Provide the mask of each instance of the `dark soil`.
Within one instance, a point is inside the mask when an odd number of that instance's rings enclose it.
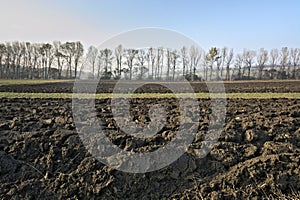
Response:
[[[299,198],[300,184],[300,99],[229,99],[226,116],[226,123],[221,136],[211,152],[204,158],[200,159],[196,157],[197,152],[207,131],[210,115],[210,100],[200,99],[199,104],[201,108],[200,125],[189,152],[183,155],[171,165],[160,170],[143,174],[131,174],[115,170],[97,161],[84,147],[75,129],[71,106],[71,99],[5,99],[0,99],[0,177],[0,199],[190,199],[241,199],[252,198],[256,199],[271,198],[279,199],[285,197],[292,199]],[[178,126],[178,102],[174,99],[134,99],[131,103],[131,118],[138,123],[145,124],[149,122],[147,110],[151,105],[160,104],[165,107],[169,116],[167,123],[163,130],[150,138],[138,141],[131,136],[125,135],[116,127],[111,113],[109,99],[97,100],[98,118],[107,130],[107,136],[115,144],[128,151],[152,151],[163,146],[173,138],[173,134]]]
[[[300,81],[294,80],[296,81],[246,81],[226,82],[224,83],[225,89],[227,93],[248,92],[300,92]],[[30,92],[37,93],[72,93],[74,84],[73,82],[63,82],[59,83],[47,83],[43,84],[21,85],[4,85],[0,86],[0,92],[22,92],[26,93]],[[135,91],[138,93],[170,93],[171,91],[167,88],[163,87],[158,84],[148,84]],[[115,81],[100,81],[97,88],[97,93],[112,93],[116,83]],[[205,82],[192,82],[191,85],[195,92],[209,92]],[[182,83],[178,82],[174,83],[170,82],[166,84],[172,85],[176,84],[176,88],[179,88],[180,92],[186,92],[189,90]],[[93,83],[88,81],[84,81],[82,85],[85,89],[84,92],[95,92],[90,89],[93,88]],[[214,91],[219,91],[218,84],[210,83]],[[131,88],[136,83],[128,82],[127,85],[124,83],[125,87]],[[126,93],[126,90],[122,90],[122,93]]]

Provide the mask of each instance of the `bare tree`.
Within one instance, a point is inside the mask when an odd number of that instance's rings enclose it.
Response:
[[[173,56],[171,57],[172,59],[173,70],[172,71],[172,79],[174,82],[175,78],[175,71],[177,63],[178,57],[179,59],[179,55],[178,52],[175,50],[173,50],[171,55]]]
[[[288,65],[289,59],[289,49],[287,47],[283,47],[281,50],[280,55],[280,66],[281,64],[280,71],[280,78],[283,79],[288,78],[289,76],[289,70],[287,74],[286,72],[286,66]]]
[[[222,63],[224,62],[223,60],[223,56],[221,50],[222,49],[217,49],[217,54],[218,52],[216,59],[216,68],[217,66],[216,71],[216,80],[221,80],[220,74],[221,68]]]
[[[118,79],[119,78],[121,77],[122,67],[123,50],[123,49],[122,45],[118,45],[116,49],[115,47],[115,56],[117,64]]]
[[[238,54],[236,55],[235,64],[235,69],[239,70],[238,71],[237,75],[234,75],[238,77],[236,78],[240,80],[242,77],[242,71],[241,71],[243,67],[244,61],[244,56],[240,54]]]
[[[40,71],[40,67],[42,67],[38,64],[40,55],[40,48],[41,44],[33,44],[32,47],[33,47],[32,49],[33,69],[32,68],[33,72],[33,74],[32,72],[34,78],[41,78]]]
[[[159,76],[161,68],[163,61],[163,54],[164,52],[162,47],[160,47],[157,49],[156,60],[155,75],[156,76],[154,76],[156,80],[159,79]]]
[[[160,74],[159,75],[160,79],[162,79],[163,73],[164,64],[164,60],[165,52],[163,47],[160,48],[161,50],[160,49],[161,53],[160,70]]]
[[[190,60],[192,72],[191,74],[190,72],[191,76],[191,80],[194,81],[196,74],[196,69],[199,64],[201,57],[201,53],[199,49],[194,46],[191,46],[189,54],[190,56]]]
[[[137,59],[139,67],[140,74],[139,75],[138,79],[142,79],[145,72],[146,72],[147,68],[145,68],[145,65],[144,67],[147,57],[146,53],[143,49],[139,49],[141,50],[138,50]]]
[[[55,53],[54,48],[53,50],[51,43],[50,45],[48,44],[46,45],[49,45],[49,49],[47,57],[48,56],[47,60],[48,58],[48,64],[47,69],[48,67],[47,73],[46,79],[47,77],[47,79],[51,78],[52,74],[52,64],[55,57]]]
[[[5,78],[3,77],[4,73],[4,65],[2,64],[2,60],[4,57],[6,52],[6,48],[5,44],[1,43],[0,44],[0,78]]]
[[[113,58],[112,53],[113,55],[112,50],[105,48],[107,49],[101,50],[100,51],[100,55],[103,62],[104,72],[102,73],[104,73],[102,78],[106,79],[110,79],[112,74],[112,62]]]
[[[203,75],[206,82],[208,79],[208,68],[210,64],[210,61],[209,61],[207,56],[205,55],[203,59],[203,64],[202,62],[203,68],[203,72],[204,74]]]
[[[46,48],[45,44],[41,44],[39,50],[40,60],[39,71],[38,75],[39,73],[39,78],[41,78],[45,79],[46,77],[46,71],[47,61]]]
[[[230,80],[230,66],[233,59],[233,49],[230,50],[229,55],[227,52],[229,51],[225,50],[224,51],[225,47],[223,50],[223,56],[224,62],[226,65],[226,80]]]
[[[257,65],[259,69],[259,77],[257,78],[262,79],[262,73],[266,63],[268,59],[268,51],[263,48],[262,47],[259,51],[258,55],[257,56]]]
[[[101,54],[97,54],[97,79],[99,79],[101,75],[101,68],[103,64],[103,60],[102,59]]]
[[[251,70],[254,60],[255,56],[256,56],[256,52],[251,50],[244,50],[243,57],[244,57],[244,61],[246,65],[248,72],[248,76],[247,74],[248,80],[250,80],[250,76]]]
[[[275,71],[276,71],[275,68],[278,63],[279,53],[278,54],[278,49],[272,49],[270,53],[270,62],[271,66],[270,77],[272,79],[274,79]]]
[[[220,52],[221,56],[221,62],[222,60],[221,65],[220,74],[221,78],[223,78],[223,74],[225,61],[226,57],[228,53],[228,48],[227,47],[223,47]]]
[[[11,43],[7,42],[6,41],[5,47],[6,45],[5,65],[6,71],[5,69],[6,73],[6,77],[7,79],[9,78],[13,78],[12,74],[11,76],[12,70],[13,69],[11,69],[13,65],[14,61],[13,50]]]
[[[54,57],[54,52],[52,48],[52,45],[48,43],[44,43],[46,44],[41,44],[39,51],[42,60],[41,61],[41,69],[43,73],[42,76],[44,79],[48,79],[49,78],[49,74]]]
[[[208,65],[210,68],[210,80],[212,80],[212,76],[213,66],[215,62],[219,59],[218,53],[218,49],[216,47],[212,47],[209,51],[206,56],[206,59],[208,63]]]
[[[64,55],[63,55],[61,46],[61,42],[59,41],[54,41],[53,44],[54,51],[54,55],[56,58],[57,65],[58,75],[58,79],[61,79],[62,77],[63,60]]]
[[[15,79],[19,79],[20,77],[20,69],[21,55],[22,53],[20,43],[17,41],[16,41],[12,43],[12,46],[14,54],[13,53],[14,57],[14,61],[15,61],[13,64],[14,69],[13,67],[14,80]]]
[[[166,53],[167,55],[166,54],[167,58],[167,69],[166,76],[166,80],[170,80],[170,73],[172,58],[172,53],[171,49],[168,48]],[[184,71],[183,69],[183,73],[184,75]]]
[[[181,52],[182,64],[183,70],[182,74],[184,78],[187,74],[188,69],[187,71],[188,62],[187,49],[184,45],[184,47],[182,47]],[[169,50],[168,54],[169,54],[168,58],[171,54],[171,50]]]
[[[138,51],[134,49],[127,49],[126,52],[126,63],[129,69],[129,79],[132,80],[132,74],[133,70],[134,60],[136,57],[136,53],[137,55]]]
[[[98,49],[96,47],[92,46],[91,45],[88,49],[88,51],[86,56],[87,62],[89,62],[91,64],[93,80],[95,77],[95,69],[96,61],[98,53]]]
[[[27,60],[27,51],[25,42],[20,42],[20,61],[19,66],[20,64],[20,70],[19,79],[24,79],[24,78],[28,76],[26,76]]]
[[[31,43],[29,42],[25,42],[21,45],[23,45],[24,52],[23,65],[23,78],[31,79]]]
[[[75,41],[74,57],[74,64],[75,78],[77,78],[78,65],[80,60],[83,55],[84,51],[84,48],[81,42],[77,41],[76,43]]]
[[[152,74],[151,75],[151,79],[154,80],[154,70],[155,62],[156,54],[153,48],[151,46],[148,50],[147,56],[149,61],[151,62],[151,70]]]
[[[74,42],[67,42],[61,45],[62,51],[64,55],[64,57],[66,60],[68,65],[66,77],[68,78],[72,78],[72,63],[75,52],[75,49],[76,47]]]
[[[296,75],[296,68],[299,64],[300,58],[300,49],[298,48],[292,48],[290,51],[291,60],[293,67],[293,69],[292,78],[296,79],[297,78]]]

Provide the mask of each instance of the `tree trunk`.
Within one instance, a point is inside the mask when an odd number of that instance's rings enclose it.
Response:
[[[130,72],[130,76],[129,79],[132,80],[132,65],[130,64],[129,68]]]
[[[2,54],[0,57],[0,76],[1,80],[3,78],[2,75],[3,77],[3,73],[2,60]]]
[[[210,82],[212,79],[212,74],[213,68],[214,67],[210,66]]]
[[[250,75],[251,69],[251,65],[249,65],[248,68],[248,80],[250,80]]]
[[[226,80],[230,80],[229,76],[230,76],[229,72],[230,74],[230,69],[228,64],[226,67]]]
[[[75,72],[75,80],[77,77],[77,72],[78,64],[79,60],[77,58],[75,61],[75,70],[74,68]]]

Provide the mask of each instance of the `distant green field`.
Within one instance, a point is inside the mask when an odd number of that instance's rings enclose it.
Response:
[[[71,81],[69,80],[12,80],[0,79],[0,86],[3,85],[7,85],[24,84],[40,84],[47,83],[62,82]]]
[[[226,95],[226,98],[244,98],[248,99],[253,98],[265,99],[274,98],[285,98],[300,99],[300,93],[235,93],[221,94],[199,93],[195,93],[197,98],[224,98]],[[150,93],[132,94],[134,95],[126,94],[118,94],[114,95],[105,93],[99,94],[75,94],[74,97],[77,98],[94,98],[99,99],[117,97],[143,98],[168,98],[177,97],[172,93],[167,93],[163,94],[159,93]],[[73,98],[73,93],[22,93],[4,92],[0,92],[0,98]],[[176,95],[183,98],[188,97],[192,97],[193,95],[186,93],[180,93]]]

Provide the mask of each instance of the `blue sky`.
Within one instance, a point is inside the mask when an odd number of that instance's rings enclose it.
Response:
[[[300,47],[300,0],[285,0],[280,1],[272,0],[247,0],[243,1],[233,0],[196,1],[162,0],[84,0],[64,0],[41,1],[35,0],[20,1],[14,0],[2,0],[0,4],[0,22],[1,26],[0,41],[25,40],[39,42],[50,42],[54,40],[80,40],[86,45],[92,44],[96,46],[105,40],[119,33],[132,29],[144,27],[157,27],[170,29],[180,32],[193,39],[205,49],[214,46],[220,47],[227,46],[241,52],[242,48],[257,49],[264,47],[268,49],[286,47]]]

